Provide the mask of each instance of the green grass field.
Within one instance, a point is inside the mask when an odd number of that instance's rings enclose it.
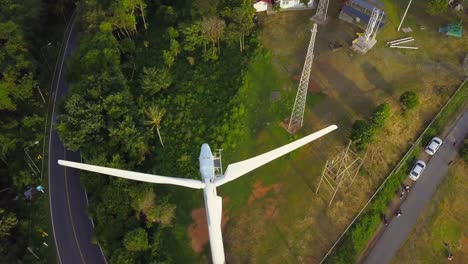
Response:
[[[394,263],[443,263],[447,261],[447,250],[444,242],[449,244],[452,253],[454,257],[451,263],[468,263],[468,227],[466,224],[468,221],[468,208],[466,205],[466,193],[468,193],[468,183],[466,179],[466,173],[468,170],[467,163],[460,159],[454,162],[447,175],[438,189],[429,206],[424,211],[418,219],[418,221],[406,241],[395,256]]]
[[[387,41],[405,35],[396,31],[405,1],[397,1],[397,5],[387,6],[390,23],[379,33],[377,46],[366,55],[357,55],[348,49],[350,43],[362,29],[337,20],[337,2],[330,3],[329,13],[331,20],[326,26],[319,26],[316,44],[314,65],[312,69],[304,125],[297,135],[291,136],[279,124],[289,116],[294,100],[313,23],[308,19],[314,14],[315,10],[282,12],[271,16],[261,15],[259,39],[264,49],[258,52],[252,60],[238,96],[246,108],[247,118],[238,125],[246,128],[247,134],[238,140],[236,151],[225,149],[223,153],[224,165],[254,156],[275,148],[333,123],[340,127],[337,131],[291,154],[277,160],[219,189],[217,193],[225,199],[224,209],[229,219],[224,234],[226,256],[229,263],[307,263],[318,262],[391,168],[395,164],[428,122],[448,98],[463,77],[459,60],[468,44],[467,39],[447,39],[436,32],[437,24],[448,22],[447,18],[430,18],[423,12],[408,15],[407,22],[414,30],[414,36],[421,49],[415,52],[389,49],[383,44]],[[392,113],[388,124],[379,135],[384,140],[379,140],[370,146],[366,163],[355,184],[337,195],[332,207],[327,207],[331,192],[325,188],[315,195],[315,189],[325,162],[346,146],[352,123],[359,118],[366,118],[375,106],[384,102],[390,103]],[[398,99],[401,93],[411,89],[418,93],[421,103],[415,110],[404,113],[399,104]],[[328,44],[335,41],[342,43],[345,47],[335,52],[330,51]],[[270,101],[270,92],[280,92],[282,98],[276,102]],[[426,30],[420,30],[419,22],[425,23]],[[389,5],[395,1],[384,1]]]

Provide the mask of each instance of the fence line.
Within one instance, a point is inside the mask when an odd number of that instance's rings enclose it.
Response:
[[[426,127],[411,147],[389,173],[382,183],[370,198],[352,221],[340,236],[335,242],[319,263],[322,264],[327,257],[329,256],[332,251],[340,241],[341,239],[360,216],[372,200],[382,188],[391,176],[397,172],[400,168],[403,163],[417,146],[422,139],[424,135],[434,122],[453,99],[462,89],[468,80],[468,76],[452,95],[446,103],[439,111],[431,121]]]

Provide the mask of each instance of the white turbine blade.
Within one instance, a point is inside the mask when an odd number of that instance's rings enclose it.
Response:
[[[100,166],[90,165],[82,163],[73,162],[62,160],[58,160],[58,164],[65,166],[79,169],[113,176],[139,181],[152,183],[163,184],[168,184],[182,186],[197,189],[201,189],[206,185],[202,182],[197,180],[191,179],[178,178],[162,176],[123,170],[110,168]]]
[[[268,152],[249,159],[228,165],[228,166],[224,175],[216,179],[214,183],[217,187],[222,185],[239,177],[280,157],[288,153],[313,141],[337,129],[337,125],[332,125],[328,127],[307,136],[288,144],[281,147]]]

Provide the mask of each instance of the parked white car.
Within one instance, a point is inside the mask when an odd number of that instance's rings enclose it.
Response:
[[[433,156],[442,144],[443,141],[439,138],[438,137],[434,137],[429,143],[426,147],[425,150],[426,153],[432,156],[432,154]]]
[[[426,164],[424,161],[420,160],[418,160],[413,166],[409,174],[410,179],[411,179],[414,181],[418,180],[419,176],[420,177],[426,166]]]

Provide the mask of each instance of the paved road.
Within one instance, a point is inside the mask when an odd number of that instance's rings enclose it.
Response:
[[[87,199],[86,194],[80,183],[78,170],[68,169],[57,164],[57,159],[65,159],[75,161],[80,161],[80,155],[69,151],[65,149],[54,128],[57,118],[56,106],[67,91],[68,87],[65,81],[66,65],[65,61],[76,47],[77,37],[75,25],[75,17],[73,17],[70,25],[71,29],[65,39],[65,50],[56,67],[54,81],[52,90],[55,90],[54,101],[49,142],[49,198],[53,232],[58,258],[58,263],[62,264],[87,263],[107,263],[99,247],[91,243],[93,228],[92,224],[86,212],[87,206]]]
[[[437,188],[448,171],[448,163],[456,157],[458,145],[462,144],[463,140],[468,133],[468,109],[459,120],[458,119],[454,127],[444,141],[444,143],[437,152],[430,160],[425,171],[415,184],[401,207],[403,215],[392,220],[364,262],[366,264],[385,264],[390,262],[393,258],[397,251],[406,239],[409,233],[416,222],[420,214],[429,203]],[[456,142],[455,146],[452,144]]]

